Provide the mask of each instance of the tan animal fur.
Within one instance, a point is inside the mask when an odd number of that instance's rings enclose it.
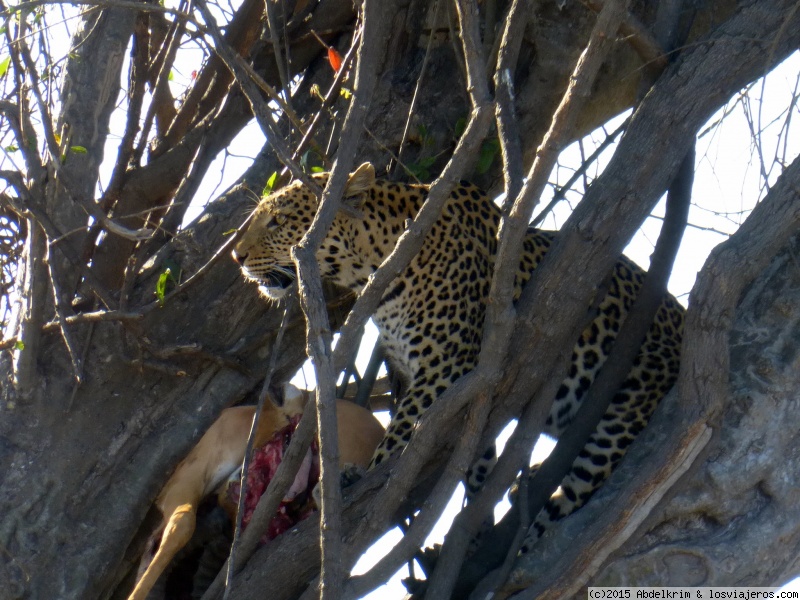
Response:
[[[195,529],[197,507],[204,497],[211,493],[241,466],[255,410],[254,406],[241,406],[225,410],[176,469],[154,502],[164,517],[161,524],[151,538],[151,542],[161,537],[160,544],[153,557],[140,577],[128,600],[144,600],[177,553],[188,543]],[[366,467],[384,434],[383,428],[370,411],[351,402],[339,400],[337,406],[340,459],[340,468],[346,464]],[[309,393],[286,385],[284,406],[279,408],[267,400],[260,417],[254,447],[260,447],[288,424],[290,418],[302,412]]]

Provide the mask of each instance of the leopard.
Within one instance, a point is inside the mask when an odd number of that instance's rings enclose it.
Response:
[[[476,367],[496,253],[501,209],[484,191],[463,181],[453,189],[418,253],[387,289],[373,317],[387,361],[402,384],[403,395],[370,465],[375,466],[407,445],[420,417],[449,386]],[[684,309],[672,295],[665,294],[630,372],[557,492],[535,518],[521,550],[524,554],[551,524],[579,509],[605,481],[647,423],[655,408],[675,383],[679,369]],[[428,197],[430,186],[378,179],[373,165],[365,162],[349,175],[340,209],[316,255],[322,277],[358,294],[397,243]],[[261,199],[232,253],[247,278],[257,282],[263,295],[275,302],[283,299],[296,283],[297,273],[290,251],[308,230],[318,210],[318,197],[299,180]],[[595,315],[574,346],[568,373],[558,389],[543,432],[557,439],[571,423],[596,375],[608,357],[621,326],[642,285],[646,272],[624,255],[615,263],[602,299],[596,302]],[[514,300],[518,301],[523,288],[556,239],[557,233],[530,227],[527,232],[514,286]],[[491,448],[483,457],[485,464],[475,468],[478,486],[495,459]],[[312,175],[318,185],[325,186],[329,173]]]

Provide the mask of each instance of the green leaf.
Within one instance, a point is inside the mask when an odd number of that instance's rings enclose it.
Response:
[[[313,150],[306,150],[301,157],[299,162],[301,167],[304,172],[309,173],[324,172],[324,169],[318,172],[316,169],[322,161],[319,153]]]
[[[232,228],[222,233],[223,236],[227,236],[236,233],[237,229],[236,228]]]
[[[5,77],[8,71],[9,66],[11,61],[11,57],[9,56],[1,61],[0,62],[0,78]]]
[[[261,196],[265,196],[271,194],[274,188],[274,186],[277,180],[278,174],[276,170],[270,177],[267,181]]]
[[[481,148],[479,158],[476,165],[476,172],[479,174],[485,174],[491,166],[500,149],[498,138],[492,138],[484,142]]]
[[[88,151],[85,147],[81,146],[71,146],[70,149],[73,152],[77,154],[86,154],[89,152]]]
[[[169,74],[168,75],[168,81],[172,82],[174,79],[174,71],[170,70]]]
[[[323,167],[319,166],[312,166],[311,168],[311,172],[314,173],[322,173],[325,171]]]
[[[160,304],[164,302],[167,286],[169,280],[174,280],[171,269],[168,267],[161,273],[156,283],[155,294]]]
[[[11,144],[3,148],[7,152],[16,152],[20,149],[16,146],[17,145]]]
[[[466,126],[467,120],[463,117],[458,119],[456,123],[454,128],[454,132],[456,139],[460,138],[466,130]]]
[[[15,350],[20,351],[24,350],[25,346],[24,342],[20,340],[17,340],[14,345]]]
[[[409,166],[409,170],[419,181],[428,181],[432,178],[429,170],[434,164],[436,160],[436,157],[423,157],[419,159],[414,163]]]

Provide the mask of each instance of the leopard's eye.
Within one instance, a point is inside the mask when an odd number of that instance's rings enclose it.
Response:
[[[268,229],[275,229],[279,227],[285,223],[287,219],[287,215],[278,213],[278,214],[273,215],[273,217],[270,221],[267,226]]]

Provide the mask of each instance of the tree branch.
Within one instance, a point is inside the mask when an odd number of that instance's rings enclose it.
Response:
[[[433,528],[450,499],[457,484],[461,481],[479,449],[479,443],[491,405],[489,393],[483,392],[470,405],[465,424],[453,453],[450,457],[444,471],[428,498],[414,517],[411,525],[399,543],[365,574],[350,578],[344,597],[351,600],[356,600],[379,586],[395,573],[403,564],[411,560]]]
[[[688,309],[677,394],[671,394],[654,416],[647,442],[637,440],[609,486],[601,490],[603,501],[589,504],[564,522],[566,538],[580,530],[582,545],[550,547],[547,558],[533,553],[525,558],[524,569],[538,559],[545,569],[525,595],[550,600],[571,597],[605,566],[613,554],[625,554],[625,549],[636,548],[656,523],[645,528],[640,527],[656,514],[670,513],[672,519],[684,518],[685,510],[671,508],[668,499],[692,486],[692,481],[682,481],[680,488],[673,489],[679,478],[691,468],[693,479],[708,477],[706,469],[696,462],[704,447],[722,443],[718,438],[725,433],[719,421],[726,410],[734,410],[728,395],[731,375],[729,336],[737,306],[745,289],[760,275],[800,228],[800,204],[797,200],[797,191],[800,187],[800,161],[799,157],[790,165],[736,233],[714,250],[699,275]],[[717,577],[730,571],[728,566],[704,582],[711,585],[724,585]],[[513,586],[527,587],[532,581],[517,576]],[[713,450],[724,455],[731,452],[731,447],[727,446]],[[636,560],[639,569],[647,561],[640,552]],[[679,545],[671,545],[670,552],[680,551]],[[745,581],[755,581],[752,570]],[[746,574],[737,572],[737,581]],[[685,540],[686,531],[677,534]],[[727,537],[731,535],[730,527],[726,527]],[[652,538],[646,545],[652,549]]]
[[[537,152],[537,157],[522,188],[508,214],[502,217],[498,233],[499,243],[490,293],[493,302],[488,303],[480,355],[477,370],[483,372],[493,389],[499,376],[515,321],[515,311],[513,307],[514,281],[524,238],[531,213],[545,185],[563,144],[571,132],[572,124],[581,109],[605,56],[611,48],[610,38],[626,11],[627,2],[608,2],[598,19],[587,46],[573,72],[572,83],[554,116],[550,128]],[[522,447],[515,457],[504,453],[480,494],[457,518],[458,526],[453,528],[445,541],[435,570],[429,581],[427,594],[434,598],[450,597],[470,542],[488,513],[500,498],[527,459]],[[539,428],[526,427],[527,423],[520,423],[516,435],[533,437]],[[528,455],[535,437],[527,449]]]
[[[327,233],[340,207],[340,200],[353,165],[364,121],[377,79],[377,59],[383,55],[386,42],[387,20],[381,10],[381,0],[366,0],[362,7],[362,34],[359,48],[353,97],[342,130],[339,154],[321,198],[318,211],[309,229],[296,247],[292,248],[292,258],[297,266],[300,302],[306,317],[306,346],[308,355],[314,363],[317,381],[316,403],[320,444],[321,475],[320,479],[322,500],[320,526],[321,565],[320,582],[320,600],[340,599],[348,567],[344,559],[341,530],[341,516],[342,504],[339,471],[339,459],[335,393],[335,379],[339,370],[334,367],[331,352],[331,334],[322,289],[316,253]]]
[[[276,513],[282,500],[294,479],[317,431],[315,413],[307,406],[296,428],[291,441],[275,474],[254,510],[249,526],[243,535],[233,565],[233,572],[238,575],[258,548],[261,537]],[[212,584],[203,596],[201,600],[215,600],[222,598],[223,590],[227,594],[225,573],[223,569],[217,576]],[[235,586],[238,578],[234,577],[228,586]]]
[[[513,0],[505,20],[505,26],[498,52],[497,67],[494,76],[494,81],[496,100],[496,121],[502,156],[506,198],[505,205],[509,206],[517,196],[522,185],[524,169],[520,139],[514,109],[514,88],[513,75],[515,71],[526,24],[525,14],[527,6],[522,0]]]
[[[517,350],[498,393],[502,400],[498,414],[510,412],[533,393],[545,398],[555,397],[563,373],[571,353],[572,345],[583,327],[583,317],[599,278],[597,274],[609,272],[628,239],[650,211],[675,171],[696,131],[729,95],[770,67],[763,62],[763,46],[776,48],[775,61],[780,60],[798,41],[787,34],[777,39],[771,37],[778,23],[797,21],[785,2],[778,0],[765,4],[749,5],[716,30],[705,44],[684,52],[659,80],[637,110],[614,158],[566,223],[548,255],[525,288],[517,306],[520,316],[511,343]],[[547,315],[559,314],[558,322],[573,324],[563,330]],[[534,365],[519,358],[532,355],[543,357]],[[725,68],[732,52],[737,56],[736,68]],[[573,275],[565,281],[563,274],[568,269]]]
[[[282,321],[271,352],[269,364],[258,398],[257,406],[251,426],[241,467],[240,484],[233,538],[228,559],[225,579],[226,585],[222,600],[228,600],[231,588],[231,584],[235,571],[237,553],[241,535],[247,492],[249,469],[254,448],[256,434],[265,403],[273,401],[268,396],[278,356],[281,350],[281,343],[290,317],[290,306],[285,306]],[[266,521],[258,523],[259,527],[253,527],[254,523],[250,524],[253,529],[252,538],[259,539],[266,530],[274,510]],[[285,496],[285,488],[279,499]],[[248,552],[252,552],[252,547],[248,547]],[[296,477],[296,468],[292,477]],[[265,503],[269,502],[270,498],[266,498]],[[260,504],[261,497],[256,507]]]
[[[652,258],[651,265],[633,306],[627,315],[610,354],[584,399],[578,412],[550,455],[538,469],[528,486],[528,513],[531,518],[536,517],[569,472],[576,458],[598,426],[616,394],[627,377],[666,292],[667,283],[687,220],[691,198],[694,164],[694,151],[689,151],[668,193],[667,214]],[[497,566],[505,557],[501,549],[508,547],[519,527],[519,515],[517,511],[510,511],[486,538],[470,561],[470,566],[465,572],[478,577],[484,567],[484,573]],[[475,586],[478,580],[468,577],[461,581],[462,592]]]

